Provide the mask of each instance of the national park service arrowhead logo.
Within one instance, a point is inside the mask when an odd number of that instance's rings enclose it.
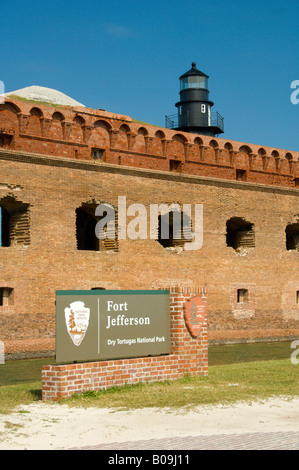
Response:
[[[200,295],[190,298],[184,305],[184,316],[187,327],[191,335],[196,338],[199,335],[206,317],[206,310],[207,308],[205,303]]]
[[[64,309],[65,315],[65,319],[67,330],[75,346],[79,346],[83,340],[89,324],[90,314],[90,309],[85,307],[84,302],[80,301],[76,301],[72,303],[71,302],[70,307]]]

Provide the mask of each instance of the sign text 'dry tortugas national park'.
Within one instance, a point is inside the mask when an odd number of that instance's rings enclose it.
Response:
[[[156,291],[130,291],[93,290],[89,291],[56,291],[56,362],[83,361],[137,357],[166,354],[170,353],[169,291],[160,290]]]

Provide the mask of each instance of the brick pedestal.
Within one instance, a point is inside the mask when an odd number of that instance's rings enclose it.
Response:
[[[201,296],[203,301],[206,302],[206,292],[205,288],[187,287],[171,287],[170,292],[170,316],[171,338],[171,354],[163,356],[92,362],[61,365],[51,365],[42,367],[42,396],[44,401],[56,401],[62,398],[68,397],[76,393],[82,393],[89,390],[98,390],[140,382],[149,382],[171,380],[180,378],[187,374],[194,375],[208,375],[208,353],[207,324],[205,319],[199,335],[194,339],[188,331],[184,317],[184,303],[194,296]]]

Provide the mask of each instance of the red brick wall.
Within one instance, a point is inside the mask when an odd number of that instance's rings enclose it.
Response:
[[[233,180],[237,179],[237,170],[245,170],[243,181],[290,187],[295,187],[295,177],[299,177],[298,153],[285,150],[233,141],[171,130],[133,121],[130,117],[87,108],[56,108],[51,105],[44,105],[10,98],[0,109],[0,129],[8,129],[15,135],[9,145],[9,149],[84,160],[91,160],[92,148],[104,149],[102,160],[108,163],[166,171],[170,171],[170,159],[182,162],[176,172],[193,175],[198,175]]]
[[[184,303],[193,296],[200,294],[206,303],[206,292],[205,288],[187,287],[171,287],[170,292],[171,340],[171,354],[166,356],[148,357],[129,359],[82,363],[62,365],[51,365],[42,367],[42,392],[44,401],[56,401],[62,398],[68,397],[76,393],[82,393],[89,390],[98,390],[140,382],[149,382],[171,380],[180,378],[187,374],[194,375],[208,375],[208,356],[207,325],[205,321],[198,337],[194,339],[188,331],[184,320],[183,309]]]
[[[106,164],[44,156],[0,149],[1,178],[0,198],[13,197],[18,203],[29,204],[30,228],[30,244],[25,246],[19,244],[0,248],[0,287],[14,288],[14,305],[0,306],[0,339],[5,342],[5,352],[13,357],[16,352],[18,358],[47,351],[52,354],[55,348],[55,291],[61,289],[84,290],[99,286],[109,289],[150,289],[165,285],[206,285],[209,293],[208,318],[209,341],[215,342],[297,338],[299,333],[298,305],[296,301],[298,287],[299,252],[286,250],[285,231],[287,224],[295,221],[298,213],[298,189],[221,180],[116,166]],[[161,246],[157,240],[120,240],[118,252],[77,251],[76,234],[76,208],[91,200],[106,202],[117,208],[117,195],[127,196],[127,205],[138,202],[144,205],[148,212],[151,203],[173,202],[204,205],[204,243],[200,251],[176,253]],[[243,217],[255,224],[256,246],[244,254],[226,246],[226,221],[234,216]],[[239,288],[249,288],[250,302],[245,311],[236,306],[236,293]],[[33,337],[38,348],[34,350]]]
[[[299,256],[298,251],[286,251],[285,232],[287,224],[296,222],[298,215],[298,187],[294,188],[296,176],[299,182],[298,153],[284,150],[180,132],[136,122],[129,117],[87,108],[58,108],[12,99],[0,106],[0,160],[1,169],[0,199],[13,198],[16,203],[28,205],[29,243],[0,248],[0,287],[14,288],[14,305],[0,306],[0,339],[5,342],[6,354],[22,357],[43,351],[53,352],[55,347],[55,291],[59,289],[90,289],[97,286],[113,289],[146,289],[164,285],[206,285],[209,293],[208,325],[210,342],[216,342],[298,338],[299,318],[297,301]],[[202,249],[195,252],[174,253],[162,247],[157,240],[120,240],[118,253],[79,251],[76,244],[75,211],[85,203],[94,200],[117,205],[117,197],[126,195],[128,204],[141,203],[148,209],[151,203],[175,202],[204,205],[204,243]],[[256,247],[240,254],[226,244],[226,221],[232,217],[241,217],[255,224]],[[250,303],[245,310],[236,304],[236,290],[244,287],[250,290]],[[101,149],[105,152],[100,160],[91,159],[92,147]],[[236,181],[236,170],[246,170],[246,181]],[[182,162],[175,171],[170,171],[170,160]]]

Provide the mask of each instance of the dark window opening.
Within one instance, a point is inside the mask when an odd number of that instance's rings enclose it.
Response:
[[[170,171],[176,172],[180,172],[181,170],[181,161],[174,160],[170,160],[169,163],[170,167]]]
[[[299,223],[294,223],[296,224],[289,224],[286,228],[286,249],[289,250],[295,250],[299,251]]]
[[[164,248],[173,247],[183,247],[186,242],[192,242],[191,224],[191,220],[189,216],[180,211],[169,211],[169,212],[158,217],[158,241]]]
[[[7,247],[14,245],[30,245],[30,222],[29,217],[28,204],[21,203],[10,197],[6,197],[0,201],[0,221],[1,229],[0,231],[1,235],[0,246]]]
[[[92,288],[90,289],[92,290],[107,290],[103,287],[94,287]]]
[[[299,290],[297,291],[296,292],[296,303],[299,307]]]
[[[99,241],[95,233],[96,219],[92,215],[81,208],[77,208],[76,211],[76,224],[77,246],[77,250],[84,250],[99,251]]]
[[[9,214],[4,208],[0,207],[1,227],[1,237],[0,246],[7,247],[10,245],[10,219]]]
[[[96,227],[98,222],[107,216],[107,212],[104,212],[102,216],[97,216],[95,215],[97,204],[85,204],[81,207],[76,209],[76,232],[77,248],[78,250],[97,251],[118,251],[118,239],[117,235],[118,231],[118,222],[117,211],[115,211],[115,229],[114,231],[106,225],[104,225],[103,229],[106,234],[105,238],[103,239],[98,238],[96,232]]]
[[[0,289],[0,306],[8,306],[13,305],[14,301],[14,297],[13,293],[14,289],[5,287],[1,288]]]
[[[91,151],[91,158],[97,160],[103,159],[105,153],[105,149],[96,148],[92,148]]]
[[[11,148],[13,143],[13,134],[9,133],[9,132],[5,131],[5,129],[1,130],[0,128],[0,147],[3,148]]]
[[[228,247],[232,247],[236,250],[240,248],[250,248],[255,247],[255,241],[254,224],[251,223],[241,218],[235,217],[227,221],[227,226],[226,241]]]
[[[236,180],[241,181],[247,181],[247,174],[246,170],[238,169],[236,171]]]
[[[294,183],[295,187],[299,187],[299,178],[295,177],[297,178],[294,178]]]
[[[240,303],[247,303],[249,300],[249,291],[246,289],[238,289],[237,292],[237,302]]]

